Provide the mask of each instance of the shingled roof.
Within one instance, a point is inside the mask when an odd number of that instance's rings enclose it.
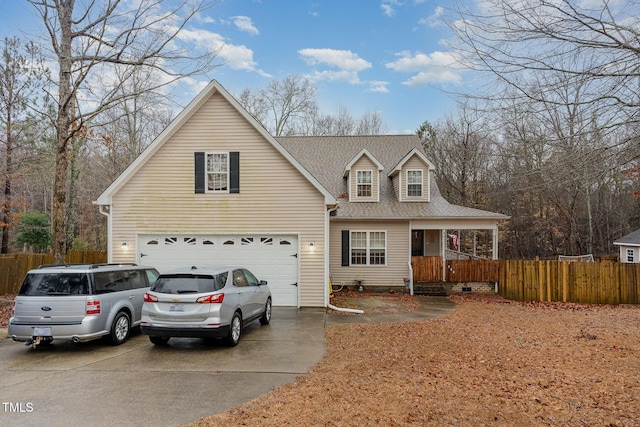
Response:
[[[417,135],[360,135],[358,136],[328,136],[314,137],[300,136],[275,138],[281,145],[288,152],[332,194],[339,200],[336,216],[340,218],[367,219],[445,219],[457,218],[494,219],[507,219],[505,215],[451,204],[442,197],[432,172],[430,176],[430,202],[400,202],[395,195],[391,179],[386,175],[409,153],[416,148],[424,153]],[[345,168],[364,148],[385,168],[381,174],[379,202],[350,202],[347,195],[347,181],[344,177]]]
[[[620,238],[615,241],[614,240],[614,245],[635,246],[640,246],[640,229],[637,230]]]

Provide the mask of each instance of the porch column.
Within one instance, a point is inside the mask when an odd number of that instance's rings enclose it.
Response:
[[[447,235],[446,229],[442,229],[444,230],[441,230],[441,243],[442,265],[442,280],[446,282],[446,264],[447,266],[446,259]]]
[[[498,231],[497,227],[493,229],[493,235],[492,242],[493,246],[492,255],[492,259],[497,260],[498,258]]]

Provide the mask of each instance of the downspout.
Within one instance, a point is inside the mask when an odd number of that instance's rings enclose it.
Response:
[[[327,307],[330,309],[340,312],[346,312],[360,314],[364,314],[364,311],[362,310],[357,309],[341,308],[334,306],[328,302]]]
[[[364,314],[364,310],[336,307],[330,303],[329,294],[329,288],[327,287],[325,290],[325,299],[326,307],[332,310],[340,312],[345,312],[359,314]],[[337,204],[332,206],[327,209],[327,223],[325,228],[325,232],[327,236],[324,242],[329,242],[329,218],[333,212],[337,211],[338,206]],[[329,250],[326,248],[330,245],[326,244],[325,249],[325,265],[329,264],[328,258]],[[327,284],[331,287],[331,281],[327,279]]]
[[[108,212],[103,209],[108,205],[98,205],[99,209],[99,212],[104,215],[108,218],[108,226],[107,224],[108,232],[108,260],[109,264],[112,260],[111,255],[112,254],[111,247],[111,243],[112,239],[111,235],[112,231],[111,224],[110,209],[110,205]],[[95,200],[91,203],[96,204]]]

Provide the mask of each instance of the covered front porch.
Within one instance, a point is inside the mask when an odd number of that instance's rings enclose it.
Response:
[[[459,260],[498,260],[498,228],[496,219],[479,220],[475,219],[472,221],[468,220],[450,221],[412,221],[410,225],[411,231],[411,259],[409,263],[410,282],[409,287],[410,293],[414,295],[414,288],[419,283],[444,283],[450,278],[448,261]]]

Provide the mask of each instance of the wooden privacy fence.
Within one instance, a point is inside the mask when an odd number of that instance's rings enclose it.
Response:
[[[50,264],[52,261],[52,254],[12,254],[8,255],[0,255],[0,295],[9,294],[14,294],[18,292],[26,273],[30,270],[44,264]],[[97,264],[107,262],[108,257],[107,252],[99,251],[70,251],[64,261],[70,264],[77,263]]]
[[[638,304],[640,300],[640,264],[617,263],[613,261],[589,262],[501,260],[500,277],[498,281],[499,294],[505,298],[520,301],[557,301],[596,304]]]
[[[443,278],[443,264],[442,257],[412,257],[412,265],[414,276],[414,282],[498,282],[498,294],[505,298],[520,301],[558,301],[597,304],[640,304],[640,264],[630,264],[611,261],[589,262],[519,260],[446,260],[446,277]]]
[[[412,258],[413,278],[415,282],[439,282],[443,281],[452,282],[494,282],[498,281],[499,275],[499,260],[446,260],[446,277],[443,277],[443,258],[438,256],[434,257],[425,257],[417,256]]]

